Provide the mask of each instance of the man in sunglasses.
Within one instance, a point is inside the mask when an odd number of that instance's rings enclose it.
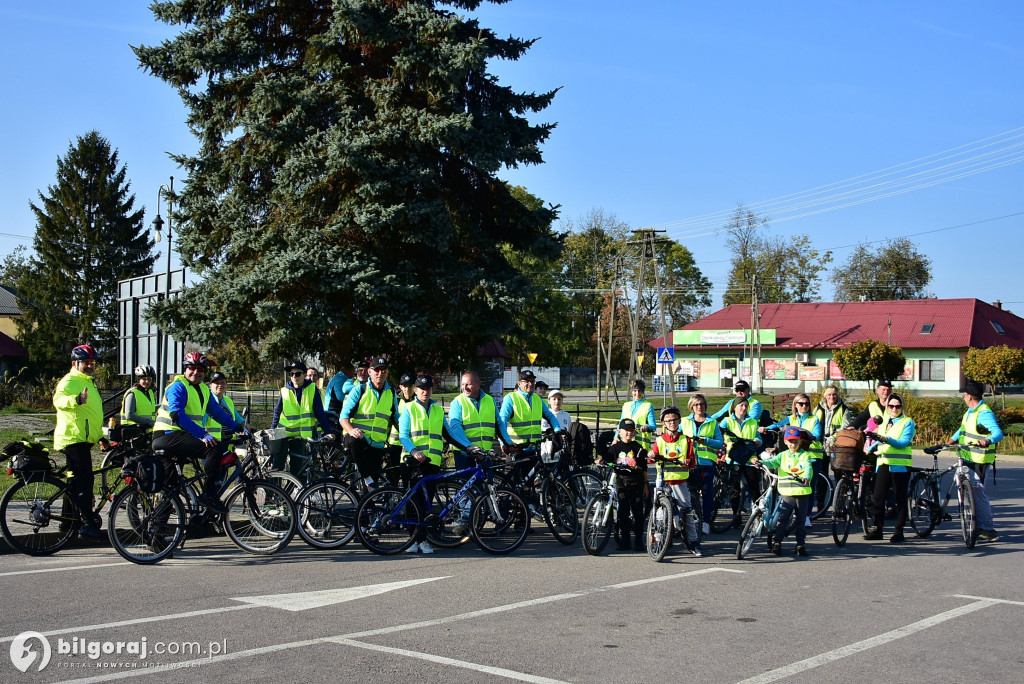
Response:
[[[295,452],[289,460],[291,472],[297,475],[305,465],[305,458],[295,458],[294,454],[303,454],[302,445],[291,442],[316,437],[318,425],[325,435],[336,434],[323,407],[320,393],[316,384],[307,377],[307,366],[301,361],[294,361],[285,368],[289,378],[286,385],[280,389],[279,397],[274,412],[272,427],[284,427],[290,442],[289,452]],[[289,454],[283,453],[273,457],[273,468],[283,469]]]

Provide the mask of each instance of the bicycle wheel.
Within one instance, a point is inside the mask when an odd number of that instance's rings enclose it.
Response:
[[[963,539],[967,549],[974,549],[978,533],[974,495],[970,479],[965,475],[959,474],[959,509]]]
[[[405,492],[396,488],[381,488],[364,497],[359,506],[356,517],[357,523],[356,530],[361,543],[370,551],[384,555],[390,555],[402,552],[413,544],[417,527],[423,520],[421,509],[413,496],[403,503]]]
[[[481,549],[493,555],[505,555],[517,549],[525,540],[529,527],[529,512],[523,500],[512,492],[504,490],[496,490],[493,499],[490,494],[478,498],[474,504],[471,514],[470,531],[474,540]]]
[[[20,480],[6,490],[0,500],[0,531],[3,537],[12,548],[22,553],[33,556],[43,556],[53,554],[68,544],[77,532],[80,524],[80,518],[77,508],[67,494],[67,484],[59,479],[32,479]]]
[[[108,536],[112,546],[124,558],[136,564],[154,564],[172,555],[175,549],[182,541],[187,520],[182,503],[177,494],[165,490],[154,494],[141,492],[133,487],[123,490],[114,497],[108,517]]]
[[[599,555],[607,544],[614,526],[614,520],[612,514],[610,498],[607,494],[599,494],[590,500],[585,509],[583,519],[583,544],[586,551],[592,555]]]
[[[588,501],[603,489],[603,481],[599,474],[590,469],[584,469],[571,473],[567,481],[567,485],[574,498],[574,503],[578,516],[582,521],[582,515]]]
[[[267,481],[253,480],[241,484],[228,494],[225,504],[228,510],[224,515],[225,530],[229,538],[240,548],[250,553],[261,555],[273,554],[286,547],[295,534],[297,526],[297,514],[294,502],[283,489]]]
[[[546,479],[542,487],[541,496],[544,519],[550,531],[557,540],[564,545],[569,545],[576,541],[579,535],[579,520],[574,503],[574,498],[566,485],[559,481],[551,479]]]
[[[452,548],[457,547],[469,540],[471,536],[469,531],[474,495],[473,491],[467,491],[459,501],[455,498],[465,484],[465,480],[438,481],[435,495],[432,501],[432,516],[427,516],[427,539],[432,545],[442,548]],[[448,511],[446,515],[438,517],[447,507]]]
[[[265,473],[262,479],[270,482],[284,491],[291,500],[296,502],[305,485],[305,484],[300,478],[286,471],[272,470]]]
[[[747,521],[742,530],[740,538],[736,548],[736,555],[737,559],[742,560],[748,555],[756,540],[761,534],[763,526],[764,511],[760,508],[756,507]]]
[[[939,497],[938,487],[926,473],[917,473],[910,484],[908,499],[908,516],[912,527],[918,537],[928,537],[939,521],[936,512],[939,507],[938,501]]]
[[[713,492],[714,502],[709,525],[712,532],[723,533],[730,529],[739,522],[741,512],[740,487],[738,475],[730,469],[720,474],[715,483]]]
[[[832,534],[835,544],[840,547],[844,546],[848,538],[852,523],[852,497],[849,479],[843,478],[840,482],[836,490],[831,522]]]
[[[358,504],[355,494],[338,482],[324,481],[309,486],[300,494],[296,506],[298,521],[297,532],[306,543],[316,548],[325,549],[341,548],[355,536],[355,521]]]
[[[671,542],[673,531],[673,505],[667,496],[658,495],[648,518],[646,537],[647,552],[650,558],[656,562],[662,561],[666,554]]]
[[[834,484],[823,469],[821,472],[817,473],[813,479],[812,498],[811,505],[819,504],[810,514],[811,520],[816,520],[827,512],[831,508],[834,491]]]

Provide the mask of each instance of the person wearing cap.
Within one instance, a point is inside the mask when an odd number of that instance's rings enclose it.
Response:
[[[356,385],[360,384],[364,385],[368,382],[370,369],[373,359],[367,358],[353,361],[354,376],[345,382],[343,388],[343,393],[347,396]]]
[[[208,384],[211,392],[210,400],[219,404],[222,409],[238,424],[243,424],[244,420],[236,410],[232,398],[226,394],[226,376],[220,372],[213,372],[210,377]],[[206,431],[220,441],[223,437],[223,428],[215,419],[208,415],[205,418]],[[226,452],[226,443],[222,452]]]
[[[410,472],[409,479],[411,488],[421,478],[436,474],[441,470],[443,448],[446,433],[454,446],[464,451],[475,450],[473,445],[465,441],[455,441],[442,407],[431,399],[433,384],[431,376],[423,374],[417,376],[414,382],[415,398],[399,416],[399,434],[402,446],[409,455]],[[406,552],[429,554],[435,552],[426,539],[426,526],[418,526],[413,544]],[[436,487],[428,483],[425,516],[431,513],[430,501],[435,497]]]
[[[398,421],[396,392],[388,382],[389,362],[385,357],[378,357],[368,365],[367,382],[356,382],[347,395],[340,414],[341,426],[345,432],[344,443],[350,450],[365,484],[371,488],[374,484],[374,475],[380,471],[387,456],[387,439],[392,426]]]
[[[650,448],[651,436],[656,430],[655,412],[653,405],[645,399],[646,384],[641,380],[637,378],[631,382],[630,387],[632,399],[624,403],[621,414],[620,419],[632,419],[637,427],[637,441],[646,449]]]
[[[723,432],[728,463],[734,461],[729,457],[738,438],[751,443],[755,449],[754,453],[759,452],[762,443],[758,431],[758,422],[747,414],[749,403],[747,397],[738,396],[730,402],[732,409],[728,416],[720,421],[719,425]],[[761,472],[757,469],[744,466],[741,470],[752,500],[756,502],[760,496]]]
[[[898,543],[905,541],[903,530],[908,516],[908,492],[912,462],[912,452],[911,447],[916,430],[913,420],[903,414],[904,400],[899,393],[891,393],[887,401],[887,411],[877,433],[870,435],[877,441],[873,446],[877,454],[875,480],[872,504],[873,525],[863,537],[868,540],[882,540],[886,508],[885,501],[890,485],[894,491],[897,513],[894,532],[888,541]]]
[[[156,407],[157,401],[155,391],[153,387],[157,373],[153,367],[146,365],[133,369],[138,381],[123,396],[120,418],[121,425],[137,425],[147,428],[152,428],[156,418]]]
[[[344,388],[352,380],[343,371],[337,370],[324,390],[324,397],[325,409],[332,424],[337,425],[339,421],[339,414],[345,398],[347,394]]]
[[[548,396],[549,386],[544,380],[538,380],[535,384],[535,390],[538,395],[542,398],[547,399]]]
[[[851,421],[850,427],[863,430],[873,416],[880,425],[885,415],[889,396],[892,392],[893,387],[891,380],[884,379],[879,381],[875,389],[878,398],[871,400],[861,413]]]
[[[762,403],[752,397],[750,385],[746,381],[740,380],[735,383],[734,388],[735,398],[730,400],[717,412],[710,417],[717,422],[728,417],[732,411],[734,402],[742,398],[747,400],[748,404],[748,408],[746,412],[747,417],[759,421],[763,411]]]
[[[558,425],[558,419],[551,411],[546,402],[533,392],[536,378],[532,370],[527,369],[521,371],[516,390],[511,393],[502,404],[498,417],[497,425],[502,444],[502,452],[508,454],[516,446],[528,442],[539,441],[542,433],[541,426],[542,419],[547,418],[551,425]],[[560,433],[561,429],[556,429],[556,433]]]
[[[637,551],[645,551],[644,536],[645,506],[648,497],[647,470],[647,450],[635,438],[637,426],[632,419],[624,418],[619,421],[619,440],[610,447],[609,455],[617,476],[616,489],[618,500],[618,515],[616,523],[619,533],[619,541],[618,550],[630,550],[630,531],[633,531],[634,540],[632,548]]]
[[[682,420],[681,430],[683,434],[693,442],[701,479],[702,503],[702,534],[710,534],[710,522],[714,506],[714,485],[717,473],[717,451],[724,446],[720,425],[706,414],[707,402],[704,394],[693,394],[687,404],[692,413]]]
[[[763,434],[765,430],[783,428],[789,426],[797,427],[802,429],[812,436],[812,441],[807,449],[812,461],[812,468],[815,476],[823,470],[822,426],[817,417],[811,410],[811,399],[807,394],[801,393],[794,396],[791,415],[769,426],[758,428],[758,432]],[[815,500],[812,498],[808,506],[804,525],[809,528],[812,524],[810,515]],[[818,500],[819,506],[824,506],[823,493]]]
[[[572,421],[572,416],[566,411],[562,409],[564,395],[561,390],[555,389],[548,393],[546,398],[552,413],[558,418],[557,425],[563,430],[568,431]],[[542,432],[554,429],[554,425],[545,418],[542,418]]]
[[[215,512],[224,513],[228,509],[217,499],[216,492],[224,467],[221,463],[222,451],[218,446],[218,440],[206,430],[207,415],[230,432],[244,431],[244,426],[227,414],[218,402],[212,400],[210,389],[203,381],[210,362],[201,352],[189,352],[183,359],[184,372],[172,380],[167,386],[157,414],[153,435],[153,451],[163,450],[168,457],[183,463],[193,460],[203,460],[206,477],[202,492],[198,498],[199,504]]]
[[[983,399],[984,385],[969,379],[961,390],[963,400],[967,406],[959,428],[949,440],[949,444],[960,444],[970,452],[965,459],[975,499],[975,506],[978,524],[978,541],[989,542],[999,539],[995,528],[990,499],[985,488],[985,478],[989,465],[994,463],[996,457],[995,445],[1004,438],[1004,433],[999,426],[994,413]]]
[[[809,452],[804,449],[809,437],[805,431],[796,426],[789,426],[784,431],[783,440],[787,449],[760,463],[770,468],[778,468],[779,477],[777,487],[782,500],[780,511],[775,527],[772,531],[772,553],[777,556],[782,554],[782,543],[786,536],[790,521],[795,514],[797,520],[806,517],[812,491],[811,482],[813,471]],[[795,526],[796,546],[796,556],[806,556],[806,528],[798,524]],[[754,457],[753,463],[757,464],[758,458]]]
[[[406,454],[401,444],[398,429],[398,421],[408,404],[415,400],[414,387],[416,375],[412,373],[405,373],[400,376],[398,384],[398,393],[396,403],[396,421],[391,427],[388,437],[388,452],[387,461],[388,465],[399,465]]]
[[[284,427],[289,441],[289,449],[272,457],[272,468],[283,470],[287,459],[290,473],[298,476],[307,465],[310,460],[304,456],[305,451],[304,440],[314,438],[317,434],[317,425],[325,435],[335,434],[335,429],[330,423],[322,404],[320,394],[316,385],[306,377],[307,368],[302,361],[294,361],[286,367],[288,379],[284,387],[280,388],[278,400],[274,410],[271,428]]]
[[[696,466],[696,459],[692,457],[690,440],[683,435],[680,429],[681,413],[677,406],[669,406],[661,411],[662,431],[656,438],[648,455],[648,461],[656,464],[658,484],[668,487],[679,508],[679,515],[676,521],[676,529],[683,530],[693,555],[699,557],[703,556],[699,543],[700,538],[693,519],[689,514],[692,509],[692,502],[688,480],[690,470]]]

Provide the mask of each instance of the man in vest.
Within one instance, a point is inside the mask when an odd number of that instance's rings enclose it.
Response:
[[[356,382],[347,395],[340,414],[340,423],[345,432],[344,443],[351,451],[361,475],[368,487],[374,484],[373,475],[380,471],[387,453],[387,439],[392,426],[397,422],[397,404],[395,390],[387,381],[389,363],[385,357],[379,357],[369,365],[367,383]]]
[[[558,425],[558,420],[541,397],[533,393],[536,377],[531,369],[521,371],[516,390],[509,395],[502,404],[498,417],[497,425],[503,453],[509,454],[518,446],[528,442],[536,442],[540,440],[542,418],[546,418],[552,426]],[[560,428],[556,428],[556,434],[565,433]]]
[[[759,421],[764,408],[758,400],[752,398],[750,385],[745,380],[740,380],[735,383],[734,388],[735,398],[730,400],[717,412],[710,417],[716,421],[720,421],[731,414],[734,401],[745,399],[748,403],[747,417]]]
[[[364,385],[368,382],[370,369],[373,359],[368,358],[364,359],[358,359],[353,361],[354,377],[346,381],[343,386],[343,393],[347,396],[356,385],[360,384]]]
[[[398,384],[398,392],[396,404],[396,421],[392,426],[388,438],[388,454],[387,461],[389,465],[397,465],[401,463],[403,455],[407,455],[402,446],[398,430],[398,423],[402,413],[411,402],[415,401],[414,386],[416,375],[411,373],[401,374]]]
[[[244,431],[244,426],[227,414],[216,401],[211,400],[210,388],[202,382],[210,361],[200,352],[189,352],[183,359],[183,374],[175,377],[165,390],[153,430],[153,450],[163,450],[168,457],[184,462],[194,459],[203,460],[206,479],[202,492],[198,500],[199,504],[221,514],[228,510],[216,497],[215,489],[219,484],[223,467],[221,463],[222,452],[218,445],[218,440],[203,427],[208,417],[212,418],[221,426],[232,432]]]
[[[974,493],[978,524],[978,540],[985,542],[994,541],[999,537],[995,529],[990,499],[985,488],[985,479],[988,466],[995,461],[995,445],[1003,439],[1004,434],[999,426],[994,413],[983,400],[984,386],[980,383],[968,380],[961,391],[967,407],[959,429],[950,439],[950,444],[961,444],[969,450],[968,475],[971,481]]]
[[[58,382],[51,401],[57,412],[57,421],[54,433],[54,449],[63,451],[67,460],[67,467],[72,473],[70,489],[82,521],[79,533],[81,537],[97,539],[105,537],[93,516],[93,477],[91,447],[98,442],[105,452],[111,445],[102,435],[103,421],[102,398],[92,379],[97,356],[95,350],[89,345],[75,346],[71,353],[72,363],[70,371]]]
[[[121,425],[137,425],[148,429],[152,427],[155,421],[156,413],[156,398],[153,386],[156,375],[155,369],[151,366],[140,366],[133,369],[138,381],[125,394],[122,401],[121,418]]]
[[[304,454],[304,440],[317,436],[317,424],[326,436],[336,433],[330,424],[322,405],[320,394],[316,385],[306,377],[307,368],[303,362],[295,361],[285,368],[289,378],[285,386],[280,389],[278,401],[275,407],[271,428],[284,427],[289,441],[289,447],[286,451],[272,457],[272,468],[283,469],[287,458],[290,472],[297,476],[308,463],[308,459]]]
[[[892,392],[892,381],[885,379],[879,381],[876,387],[877,399],[873,399],[857,417],[851,422],[851,427],[858,429],[864,429],[868,422],[872,417],[876,418],[876,423],[881,424],[886,412],[888,399]]]
[[[460,382],[462,393],[451,402],[448,418],[452,439],[459,443],[472,445],[476,449],[490,452],[497,437],[497,409],[494,398],[482,391],[479,375],[473,371],[468,371],[462,374]],[[456,535],[465,534],[468,529],[469,516],[471,503],[467,498],[460,512],[460,520],[453,530]],[[454,455],[456,470],[474,466],[474,460],[468,450],[457,450]]]
[[[653,405],[645,399],[646,384],[641,380],[636,378],[631,384],[631,392],[632,400],[624,403],[619,421],[626,419],[632,420],[637,427],[636,440],[645,450],[650,450],[651,436],[655,431],[657,427]]]

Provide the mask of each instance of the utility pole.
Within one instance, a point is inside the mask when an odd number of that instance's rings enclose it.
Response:
[[[756,377],[756,382],[751,382],[752,390],[756,388],[757,392],[763,392],[763,378],[760,369],[761,352],[760,333],[760,316],[757,283],[757,277],[755,273],[752,279],[752,298],[751,349],[752,353],[751,364],[751,369],[752,381]],[[756,344],[756,354],[753,352]]]
[[[598,402],[602,402],[601,375],[601,366],[602,362],[601,351],[602,342],[601,335],[601,321],[600,310],[596,319],[596,339],[597,355],[595,368],[596,372],[597,398]]]
[[[614,271],[610,304],[610,321],[609,338],[606,350],[606,371],[607,369],[606,381],[610,382],[616,401],[620,400],[619,399],[616,386],[611,376],[611,363],[613,342],[615,313],[617,298],[618,282],[621,272],[622,264],[622,260],[621,256],[616,256],[614,263]]]
[[[665,312],[664,300],[660,277],[660,269],[657,264],[657,260],[655,257],[655,281],[658,299],[658,303],[660,314],[660,320],[661,332],[666,348],[670,347],[674,348],[674,343],[669,341]],[[668,379],[672,400],[671,405],[677,405],[674,379],[673,364],[669,364]],[[656,255],[655,248],[654,231],[649,231],[652,255]],[[655,362],[655,366],[657,369],[658,360],[656,357]]]

